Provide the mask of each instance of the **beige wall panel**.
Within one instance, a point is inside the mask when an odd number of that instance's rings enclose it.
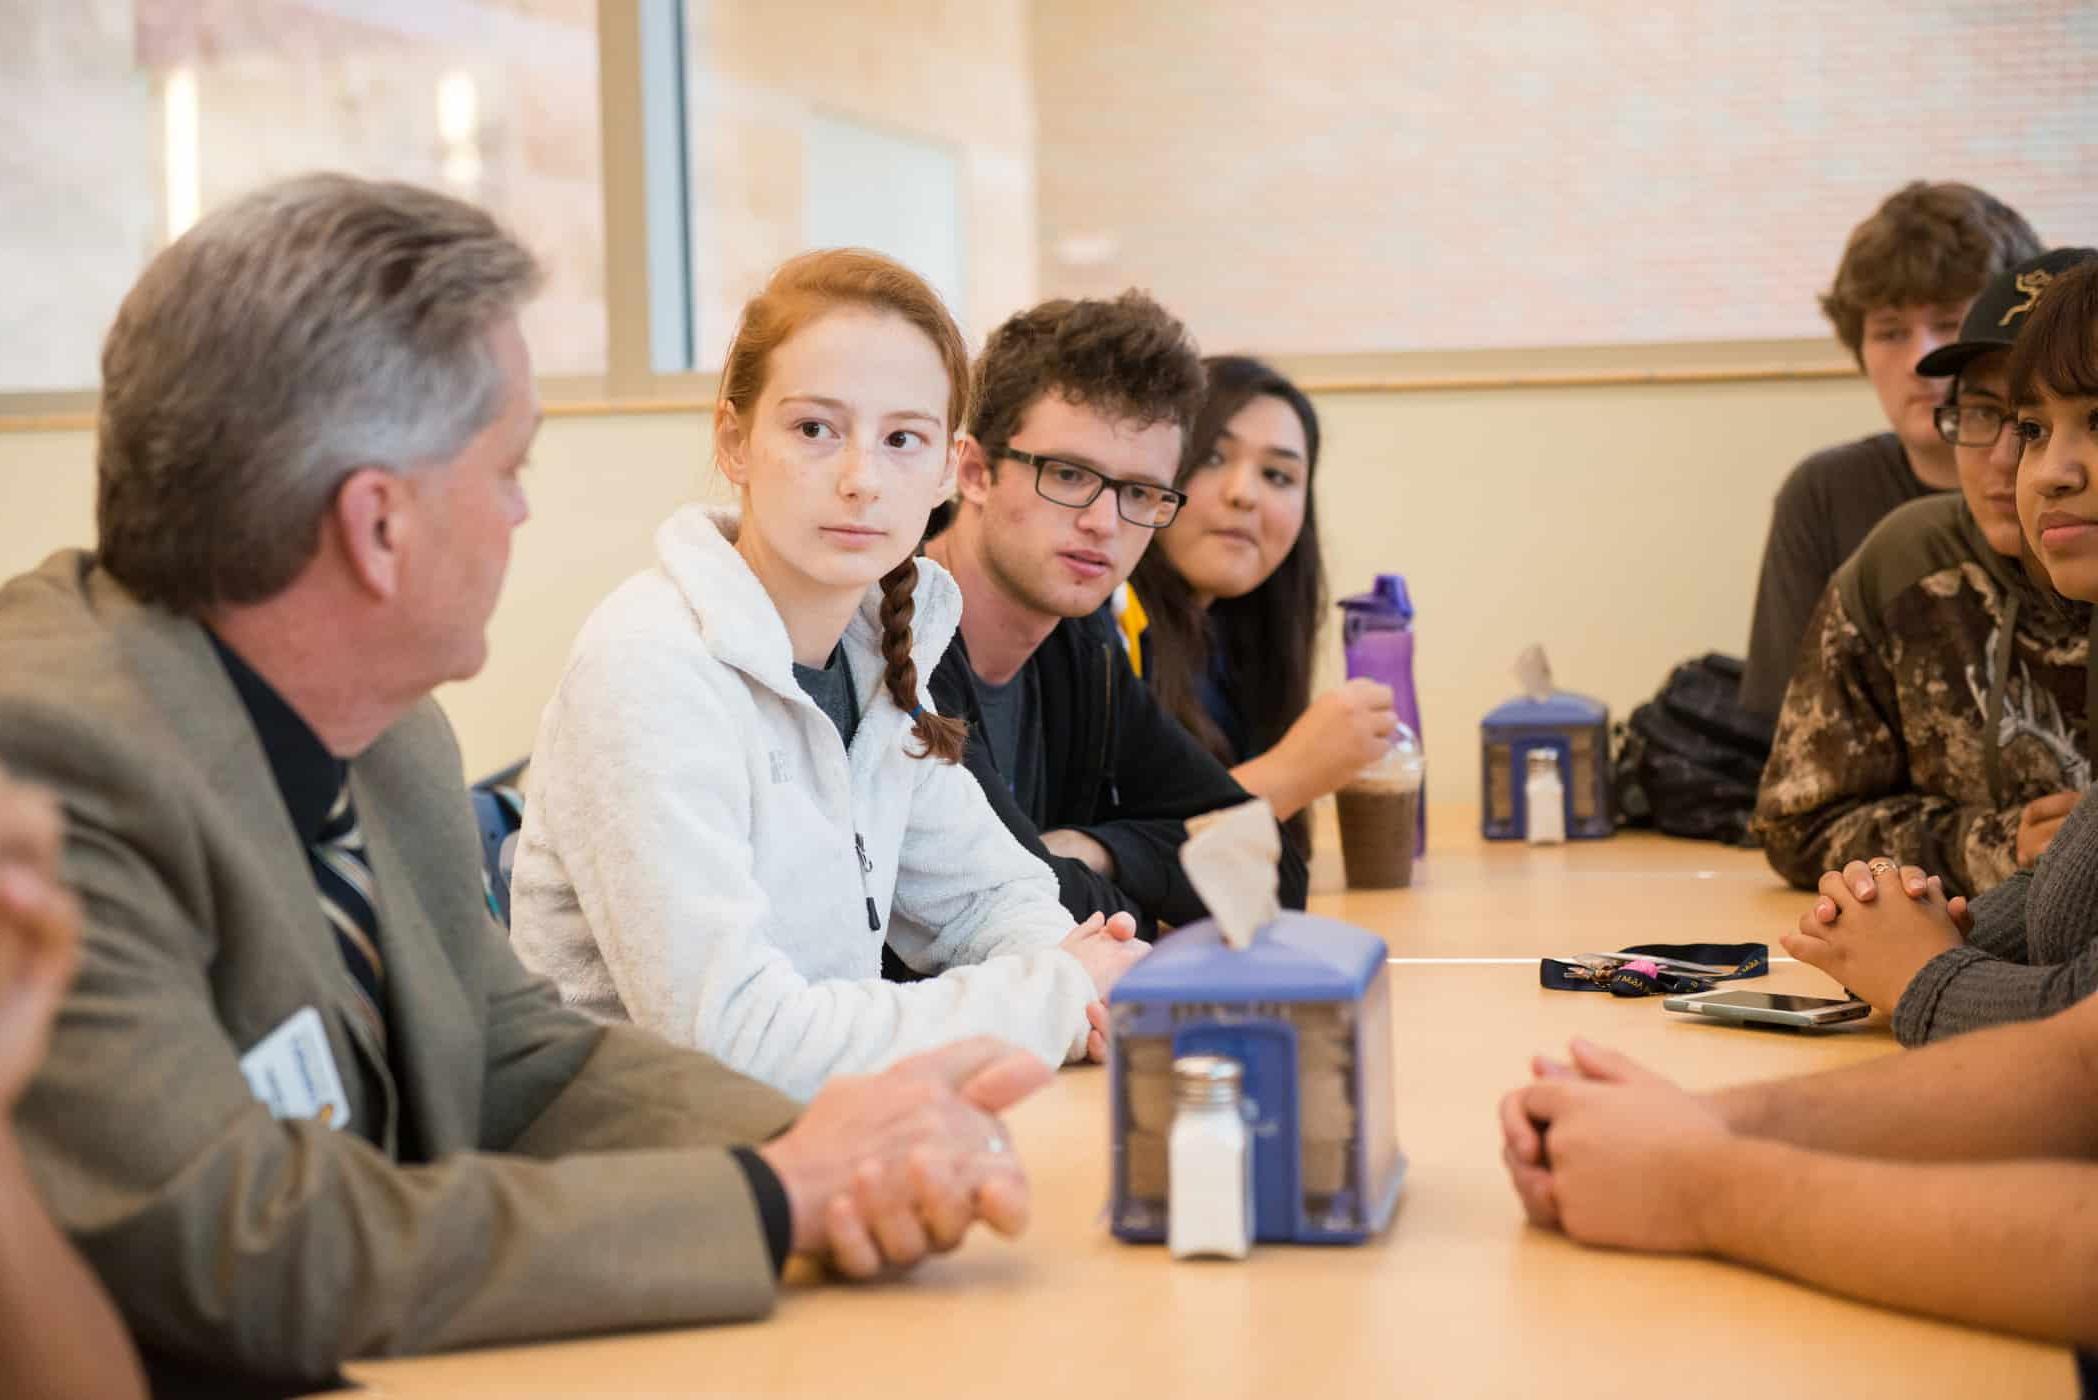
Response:
[[[93,540],[93,434],[85,432],[0,432],[0,577],[9,577],[30,568],[60,547],[86,545]]]
[[[1617,715],[1655,690],[1672,662],[1704,650],[1742,648],[1770,498],[1783,475],[1804,452],[1875,428],[1876,412],[1861,383],[1835,381],[1329,396],[1320,401],[1328,446],[1318,488],[1335,595],[1358,589],[1380,568],[1407,572],[1420,608],[1419,681],[1435,770],[1469,785],[1477,718],[1513,690],[1508,665],[1524,643],[1545,641],[1562,684],[1605,698]],[[481,676],[442,694],[460,733],[469,774],[484,773],[527,751],[576,629],[603,594],[650,560],[653,527],[680,502],[722,487],[706,461],[702,420],[693,414],[551,419],[543,433],[529,480],[534,516],[518,537],[509,584],[492,627],[493,662]],[[11,574],[92,533],[92,438],[86,433],[0,434],[0,573]],[[1337,630],[1328,626],[1321,651],[1328,674],[1337,673]]]
[[[1405,572],[1418,610],[1417,674],[1432,771],[1452,762],[1474,783],[1476,728],[1481,714],[1513,694],[1512,661],[1532,640],[1546,644],[1559,685],[1603,698],[1616,718],[1657,689],[1673,662],[1709,650],[1742,652],[1772,496],[1788,469],[1807,452],[1880,426],[1869,393],[1857,382],[1820,382],[1328,396],[1319,401],[1325,444],[1317,489],[1333,595],[1362,591],[1376,571]],[[1329,620],[1319,652],[1327,681],[1339,675],[1338,628]]]

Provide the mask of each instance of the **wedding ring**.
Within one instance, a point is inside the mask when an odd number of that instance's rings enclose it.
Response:
[[[1868,862],[1868,869],[1875,874],[1885,874],[1895,872],[1898,868],[1894,861],[1885,857],[1879,857]]]

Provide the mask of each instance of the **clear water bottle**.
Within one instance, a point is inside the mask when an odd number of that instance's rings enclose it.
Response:
[[[1410,887],[1417,846],[1425,763],[1417,738],[1402,721],[1385,754],[1368,765],[1336,794],[1345,879],[1350,889],[1386,889]]]
[[[1413,627],[1414,609],[1403,575],[1381,574],[1376,576],[1371,592],[1340,599],[1343,616],[1342,638],[1348,678],[1367,678],[1390,688],[1398,718],[1419,741],[1423,735],[1413,669],[1415,635]],[[1420,802],[1415,841],[1416,858],[1426,851],[1426,805],[1424,795]]]

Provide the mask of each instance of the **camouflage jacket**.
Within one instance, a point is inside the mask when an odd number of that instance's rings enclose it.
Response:
[[[2015,561],[1990,549],[1959,492],[1912,501],[1889,514],[1834,576],[1811,621],[1783,704],[1771,755],[1762,778],[1754,824],[1773,869],[1802,889],[1849,861],[1887,854],[1941,874],[1950,892],[1980,893],[2014,872],[2016,832],[2024,804],[2047,793],[2084,787],[2092,776],[2086,716],[2097,677],[2090,668],[2092,609],[2038,588]]]

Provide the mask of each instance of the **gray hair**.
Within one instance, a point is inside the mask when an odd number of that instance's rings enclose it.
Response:
[[[503,384],[487,335],[534,294],[542,277],[536,260],[486,212],[444,195],[408,185],[319,173],[274,183],[214,211],[151,262],[125,299],[104,343],[97,451],[97,549],[104,567],[139,598],[181,613],[262,601],[284,590],[314,556],[323,521],[344,478],[365,466],[405,473],[452,459],[498,414]]]

